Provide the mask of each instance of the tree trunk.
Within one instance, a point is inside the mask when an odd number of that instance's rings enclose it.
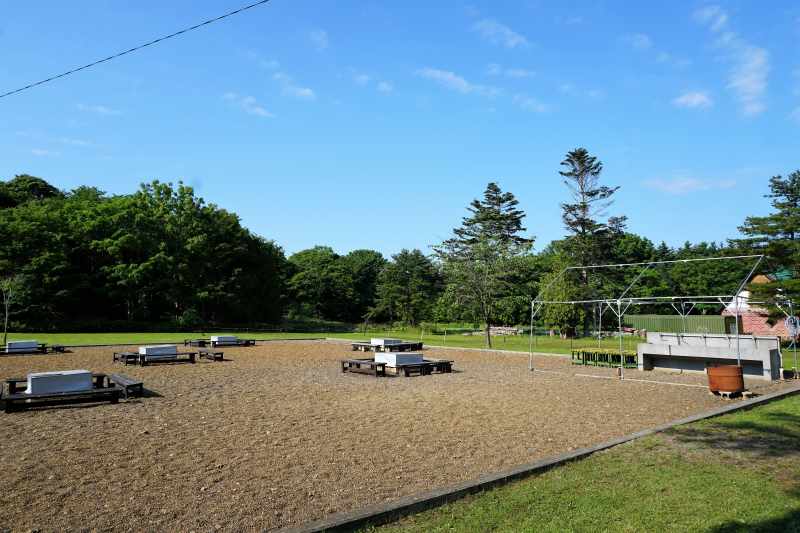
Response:
[[[486,344],[487,348],[492,348],[490,329],[491,327],[489,320],[486,320],[485,332]]]

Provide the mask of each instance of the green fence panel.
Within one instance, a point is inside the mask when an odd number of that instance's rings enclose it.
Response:
[[[695,333],[728,334],[733,333],[735,329],[735,317],[716,315],[690,315],[683,318],[678,315],[625,315],[624,324],[629,327],[642,330],[678,333]]]

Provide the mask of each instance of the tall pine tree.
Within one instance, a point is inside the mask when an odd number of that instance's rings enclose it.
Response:
[[[780,175],[772,177],[769,183],[770,193],[764,196],[770,199],[774,211],[769,215],[747,217],[739,230],[745,237],[732,242],[748,251],[766,254],[763,270],[770,274],[777,274],[777,279],[770,284],[752,285],[750,288],[755,299],[776,300],[792,299],[795,303],[795,308],[800,307],[800,281],[798,275],[800,268],[800,170],[796,170],[785,177]]]
[[[463,218],[461,226],[453,230],[453,236],[434,248],[436,255],[442,263],[447,284],[445,293],[458,305],[469,310],[470,314],[484,323],[487,346],[491,347],[490,328],[496,321],[500,301],[512,292],[509,276],[515,260],[527,254],[531,249],[533,240],[522,235],[526,230],[522,223],[525,213],[517,207],[519,203],[512,193],[502,191],[496,183],[492,182],[487,185],[482,199],[473,201],[468,209],[471,215]]]
[[[587,266],[606,262],[613,247],[613,241],[624,234],[627,217],[610,217],[605,220],[607,210],[613,202],[613,196],[620,188],[600,185],[600,176],[603,170],[603,163],[585,149],[581,147],[567,153],[560,165],[565,168],[559,172],[570,192],[572,203],[561,203],[563,222],[568,235],[564,243],[564,249],[572,266]],[[581,270],[579,283],[582,287],[581,298],[586,299],[594,298],[592,284],[587,270]],[[587,306],[583,315],[583,334],[588,335],[592,317],[592,310]]]

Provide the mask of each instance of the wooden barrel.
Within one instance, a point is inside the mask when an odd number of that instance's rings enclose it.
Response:
[[[719,365],[717,366],[711,366],[707,368],[709,387],[710,391],[715,392],[742,392],[745,390],[744,385],[742,367],[735,365]]]

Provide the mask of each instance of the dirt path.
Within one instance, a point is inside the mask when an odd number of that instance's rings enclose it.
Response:
[[[318,519],[330,513],[347,510],[446,485],[578,447],[582,447],[720,405],[721,401],[700,388],[583,377],[574,374],[613,376],[614,370],[571,366],[562,358],[536,357],[536,367],[550,372],[527,372],[528,357],[469,351],[429,351],[429,355],[455,359],[456,373],[420,377],[377,379],[371,376],[341,373],[337,359],[354,356],[346,344],[321,342],[276,342],[253,348],[226,349],[227,362],[133,367],[112,366],[110,349],[82,349],[68,355],[0,357],[0,378],[23,375],[30,371],[83,368],[98,372],[122,372],[142,379],[153,396],[120,404],[55,408],[0,415],[4,436],[0,464],[5,488],[0,493],[0,528],[56,530],[261,530]],[[704,378],[628,371],[626,376],[699,385]]]

